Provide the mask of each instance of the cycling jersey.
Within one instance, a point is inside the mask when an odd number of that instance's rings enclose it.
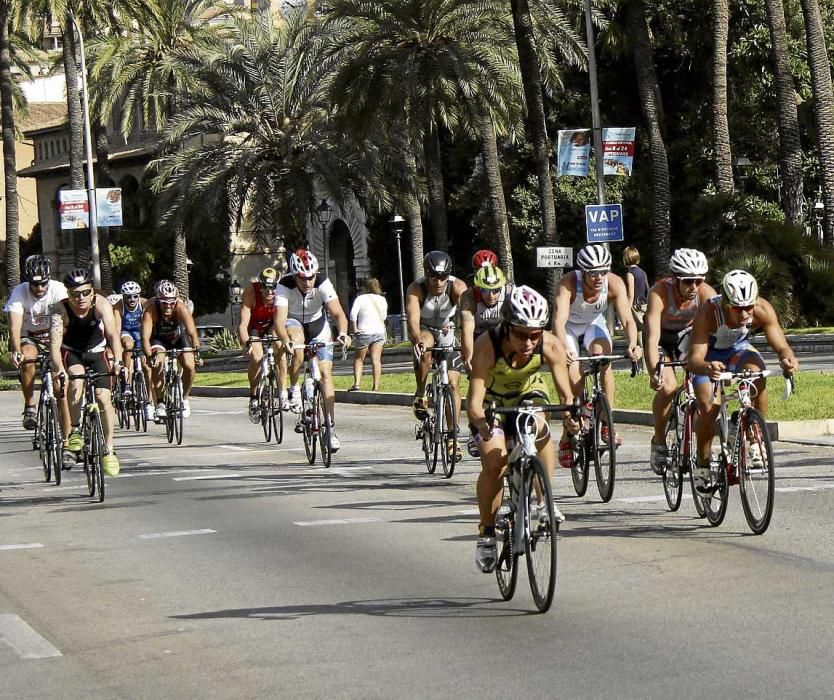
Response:
[[[487,306],[483,300],[482,289],[473,286],[473,294],[476,305],[476,309],[474,315],[475,326],[474,333],[475,338],[492,328],[496,327],[500,322],[500,311],[507,293],[507,286],[501,288],[497,301],[493,306]]]
[[[423,296],[420,317],[421,328],[436,330],[444,329],[449,326],[456,313],[457,306],[452,300],[453,287],[457,279],[453,276],[449,276],[444,290],[438,295],[432,295],[429,290],[426,277],[417,278],[416,282],[420,285]]]
[[[721,302],[723,296],[717,295],[709,300],[714,312],[717,324],[716,330],[710,335],[709,342],[709,347],[718,350],[723,350],[738,345],[749,337],[752,324],[752,317],[744,324],[737,328],[730,328],[726,323]]]
[[[605,317],[605,312],[608,305],[608,277],[605,278],[596,302],[586,302],[583,295],[583,275],[580,270],[573,273],[575,281],[575,297],[570,307],[568,320],[565,327],[566,337],[566,348],[569,353],[575,356],[580,356],[580,346],[589,352],[591,344],[596,340],[606,340],[610,348],[612,342],[608,329]]]
[[[130,332],[139,332],[141,325],[141,318],[143,313],[143,309],[141,303],[137,302],[135,309],[131,310],[128,308],[126,303],[123,303],[121,316],[122,316],[121,330],[123,333]]]
[[[275,306],[288,307],[288,318],[293,319],[304,325],[324,319],[324,308],[327,303],[338,298],[334,287],[331,281],[317,276],[313,288],[304,295],[299,289],[294,275],[287,275],[282,277],[276,289]]]
[[[99,353],[104,351],[106,343],[103,331],[103,324],[96,314],[95,301],[87,313],[82,317],[77,316],[70,306],[68,300],[61,301],[66,310],[68,321],[63,335],[62,348],[79,353]]]
[[[536,346],[530,359],[522,367],[512,367],[512,358],[506,358],[501,347],[505,337],[500,328],[494,328],[488,331],[493,348],[495,359],[495,364],[489,371],[485,381],[487,402],[494,401],[503,406],[517,405],[520,400],[530,394],[543,394],[546,400],[549,395],[548,389],[540,370],[543,363],[543,338]]]
[[[62,283],[55,280],[50,280],[45,295],[39,299],[32,294],[28,281],[14,287],[4,308],[7,313],[14,312],[23,315],[21,331],[21,336],[38,338],[44,340],[48,339],[50,327],[50,307],[55,304],[67,298],[67,292],[65,287]]]
[[[274,315],[274,304],[268,306],[265,302],[263,290],[263,285],[259,282],[253,282],[252,285],[255,296],[255,303],[250,312],[250,319],[247,329],[249,333],[255,332],[259,334],[266,334],[272,326]]]
[[[177,305],[174,306],[171,317],[166,319],[163,315],[161,305],[158,299],[154,298],[153,302],[156,308],[157,318],[153,326],[150,343],[151,347],[161,347],[167,350],[176,349],[184,349],[186,346],[182,331],[182,327],[177,317]]]
[[[672,277],[661,279],[657,284],[657,290],[666,300],[665,308],[661,314],[661,330],[678,331],[692,325],[695,316],[700,305],[700,299],[697,294],[692,300],[681,300],[677,289],[678,281]]]

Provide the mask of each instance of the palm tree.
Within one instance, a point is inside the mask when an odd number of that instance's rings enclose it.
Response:
[[[714,158],[715,158],[715,180],[717,191],[722,194],[731,194],[734,190],[731,149],[728,118],[727,73],[727,59],[729,24],[729,0],[712,0],[713,18],[713,62],[712,66],[713,78],[712,121]]]
[[[834,245],[834,91],[832,87],[831,72],[818,0],[801,0],[803,12],[809,65],[811,73],[811,81],[814,98],[814,111],[816,127],[816,134],[821,168],[822,192],[824,205],[823,238],[826,245],[830,246]]]

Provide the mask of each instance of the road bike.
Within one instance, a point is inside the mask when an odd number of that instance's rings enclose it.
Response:
[[[131,360],[132,364],[131,381],[130,380],[131,392],[128,403],[128,410],[133,419],[135,431],[147,432],[147,408],[149,404],[149,393],[144,364],[142,360],[142,352],[137,348],[132,351]]]
[[[601,372],[611,361],[625,359],[629,356],[615,355],[595,355],[586,357],[575,357],[574,361],[588,364],[588,369],[582,369],[583,389],[579,398],[582,409],[580,420],[580,432],[572,438],[573,452],[573,462],[571,473],[575,491],[578,496],[584,496],[587,490],[591,463],[593,462],[599,494],[603,502],[609,502],[613,495],[616,471],[616,433],[610,405],[602,387]],[[632,362],[631,377],[636,376],[639,372],[639,364]]]
[[[774,374],[769,370],[743,370],[736,372],[722,372],[715,384],[715,395],[721,403],[716,425],[720,448],[717,460],[711,460],[709,488],[713,496],[703,498],[707,519],[711,525],[718,526],[723,522],[728,506],[729,486],[739,484],[743,512],[753,534],[760,535],[767,530],[773,513],[775,490],[775,471],[771,441],[764,418],[751,402],[758,392],[755,381]],[[794,383],[790,377],[785,377],[785,399],[794,392]],[[729,417],[727,407],[728,403],[738,399],[739,409]],[[732,392],[724,393],[724,382],[736,385]]]
[[[256,392],[256,396],[258,403],[259,419],[263,430],[265,441],[269,443],[274,436],[276,444],[282,443],[284,430],[283,419],[284,406],[282,401],[280,384],[276,368],[274,345],[279,339],[274,335],[260,337],[250,337],[249,344],[262,343],[264,352],[260,363],[259,380]]]
[[[688,473],[693,500],[697,514],[703,518],[706,514],[703,498],[695,491],[694,472],[696,461],[696,443],[694,429],[694,424],[697,414],[697,406],[691,372],[685,371],[684,381],[677,389],[673,397],[665,429],[665,442],[667,450],[667,457],[659,473],[662,477],[665,497],[671,511],[677,511],[681,505],[684,481]],[[663,355],[656,367],[656,377],[661,378],[665,367],[686,367],[686,360],[673,361]]]
[[[95,381],[102,377],[114,377],[113,372],[94,372],[91,367],[85,367],[85,374],[68,375],[69,381],[84,381],[81,408],[81,431],[83,442],[82,454],[84,471],[90,497],[98,496],[98,501],[102,502],[105,497],[104,458],[107,453],[107,446],[105,440],[100,410],[95,394]]]
[[[436,343],[435,347],[425,349],[432,355],[431,378],[426,387],[427,405],[423,419],[415,427],[415,438],[421,441],[427,470],[432,475],[436,470],[438,459],[441,462],[445,478],[452,478],[458,458],[458,421],[455,406],[454,394],[448,375],[450,363],[457,350],[453,347],[439,347]]]
[[[342,347],[342,361],[346,356],[346,349],[342,344],[336,341],[305,344],[294,344],[293,349],[304,349],[304,375],[301,390],[302,407],[299,417],[305,450],[309,464],[313,464],[316,458],[317,446],[323,465],[327,468],[331,466],[332,454],[331,436],[332,430],[319,364],[318,354],[320,350],[338,345]]]
[[[50,482],[54,473],[55,484],[60,486],[62,474],[62,454],[63,436],[57,402],[51,361],[47,352],[41,349],[37,359],[25,360],[20,364],[32,363],[36,364],[40,371],[40,380],[41,384],[37,412],[37,424],[32,439],[33,449],[38,450],[43,469],[45,482]]]
[[[495,526],[497,549],[496,575],[500,593],[505,600],[511,599],[515,592],[519,567],[518,560],[523,551],[526,559],[529,582],[535,605],[540,612],[547,612],[554,597],[557,569],[557,539],[560,522],[556,520],[550,477],[538,456],[536,441],[539,430],[537,416],[552,412],[570,411],[574,418],[578,417],[581,409],[579,403],[534,405],[532,401],[523,401],[520,405],[513,407],[496,407],[493,403],[485,411],[487,422],[492,425],[496,415],[507,414],[506,425],[514,426],[507,433],[508,464],[503,476],[502,504],[498,511]],[[545,422],[548,440],[550,426]]]
[[[166,436],[170,445],[176,439],[176,445],[181,445],[183,436],[183,391],[181,375],[178,360],[180,353],[189,352],[195,353],[199,362],[199,351],[192,348],[181,349],[159,350],[152,353],[151,357],[158,355],[163,355],[166,361],[163,378],[162,400],[165,406],[166,414],[163,420],[166,428]]]

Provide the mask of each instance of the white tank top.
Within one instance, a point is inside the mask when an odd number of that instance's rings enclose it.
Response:
[[[491,307],[486,306],[482,299],[476,302],[476,310],[474,316],[475,326],[474,335],[477,337],[484,332],[496,326],[500,323],[500,312],[507,293],[507,288],[506,286],[501,289],[497,302]]]
[[[608,291],[608,280],[607,275],[600,291],[598,299],[592,303],[586,302],[583,295],[583,275],[581,271],[576,271],[574,275],[576,282],[575,293],[575,297],[570,307],[568,322],[575,325],[586,325],[591,323],[605,313],[608,305],[607,301]]]
[[[709,343],[709,347],[719,350],[730,348],[748,337],[752,323],[752,318],[748,319],[747,323],[737,328],[731,328],[726,325],[721,302],[723,296],[719,295],[710,299],[709,302],[713,307],[718,325],[716,331],[710,335]]]
[[[452,302],[451,293],[456,280],[455,276],[450,276],[444,291],[440,295],[434,296],[430,294],[425,277],[420,278],[424,296],[420,317],[421,325],[435,329],[442,329],[450,324],[456,312],[456,304]]]

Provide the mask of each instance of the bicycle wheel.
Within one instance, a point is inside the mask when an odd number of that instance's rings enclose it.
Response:
[[[436,463],[433,458],[433,446],[434,424],[433,416],[430,414],[423,420],[421,425],[422,431],[422,449],[424,453],[424,458],[428,474],[434,474],[436,467]]]
[[[690,486],[694,507],[699,518],[706,517],[705,499],[697,493],[695,487],[694,472],[697,462],[697,447],[696,438],[694,430],[694,420],[697,409],[694,401],[689,401],[685,407],[684,420],[684,448],[682,454],[684,471],[688,470]]]
[[[602,393],[598,393],[594,398],[593,403],[594,414],[593,419],[594,428],[593,433],[593,453],[595,472],[598,489],[603,503],[611,500],[614,488],[616,464],[615,433],[611,410],[606,396]],[[603,426],[607,426],[607,438],[603,439]]]
[[[515,529],[515,515],[511,501],[509,484],[505,478],[502,504],[495,525],[496,541],[498,553],[495,571],[499,589],[504,600],[509,600],[514,596],[518,575],[518,559],[520,552],[513,552],[513,540]]]
[[[38,405],[37,422],[33,439],[33,449],[38,449],[42,464],[45,482],[50,482],[52,475],[52,462],[48,447],[47,434],[48,428],[50,421],[49,410],[47,402],[42,394]]]
[[[719,526],[723,521],[727,510],[729,490],[729,484],[727,476],[727,460],[723,450],[719,456],[717,465],[711,465],[711,480],[715,489],[712,496],[704,499],[705,514],[711,526]],[[716,432],[720,439],[721,445],[726,444],[726,436],[720,420],[718,419]]]
[[[168,379],[167,384],[163,389],[164,403],[165,403],[166,413],[164,421],[166,430],[166,438],[169,444],[173,443],[174,437],[174,391],[173,386]]]
[[[330,439],[331,433],[331,429],[323,385],[321,382],[317,382],[315,387],[314,396],[314,409],[316,413],[316,423],[318,426],[318,433],[319,453],[325,468],[329,468],[331,464],[332,452]]]
[[[106,451],[106,447],[100,413],[95,412],[93,422],[93,449],[95,478],[99,502],[103,502],[105,497],[104,458]]]
[[[775,469],[773,460],[771,440],[767,432],[766,424],[761,414],[755,409],[750,408],[743,413],[740,435],[741,444],[738,451],[740,492],[742,505],[748,524],[755,535],[763,534],[768,528],[773,510],[775,491]]]
[[[312,397],[307,396],[304,390],[302,400],[302,415],[303,439],[305,450],[309,464],[314,464],[316,455],[316,436],[314,433],[314,428],[313,423],[315,419],[312,401]]]
[[[272,433],[272,422],[270,418],[272,393],[271,388],[264,379],[258,384],[257,393],[260,422],[263,430],[264,438],[267,443],[271,441]]]
[[[92,447],[92,413],[88,410],[83,417],[82,428],[82,433],[84,445],[83,450],[83,461],[89,496],[92,498],[96,494],[97,480],[97,474]]]
[[[554,595],[557,570],[557,547],[558,525],[555,519],[555,513],[550,480],[544,467],[537,457],[532,457],[529,462],[523,496],[525,500],[525,508],[529,522],[529,536],[525,540],[525,550],[529,580],[534,601],[539,612],[545,612],[550,608]],[[536,516],[531,507],[531,502],[534,497],[539,498],[539,505],[544,505],[544,509],[539,508]]]
[[[455,470],[457,449],[457,419],[453,393],[450,385],[443,385],[440,390],[440,410],[443,414],[443,429],[440,435],[441,439],[441,461],[445,478],[451,478]]]
[[[140,369],[133,373],[133,403],[135,431],[147,432],[147,420],[146,407],[149,403],[148,396],[148,390],[146,380],[143,371]]]
[[[181,380],[178,379],[173,387],[175,404],[176,409],[173,416],[173,425],[174,435],[177,445],[181,445],[183,438],[183,401]]]
[[[272,424],[272,433],[276,444],[281,444],[283,439],[283,414],[284,408],[281,397],[281,392],[275,384],[275,380],[272,376],[270,383],[273,400],[270,409],[270,420]]]
[[[669,509],[673,512],[678,510],[681,504],[683,475],[679,441],[682,436],[682,432],[679,427],[679,409],[677,404],[673,404],[666,426],[665,439],[667,454],[666,460],[663,466],[662,476],[664,492]]]
[[[45,438],[48,455],[52,465],[52,469],[56,485],[60,485],[62,477],[62,450],[63,442],[62,431],[60,425],[57,400],[53,397],[48,400],[47,407],[47,412],[48,416],[45,434]]]
[[[435,471],[439,460],[442,461],[442,452],[446,448],[442,445],[444,430],[444,420],[445,416],[441,406],[442,396],[438,387],[432,393],[431,409],[433,413],[432,450],[432,465],[431,474]]]
[[[589,420],[583,409],[583,414],[581,418],[581,431],[576,435],[572,437],[573,459],[571,470],[572,481],[577,496],[581,497],[585,495],[588,486],[590,462],[590,454],[592,447],[592,437],[590,431]],[[586,397],[583,392],[581,400],[584,407],[586,403]]]

